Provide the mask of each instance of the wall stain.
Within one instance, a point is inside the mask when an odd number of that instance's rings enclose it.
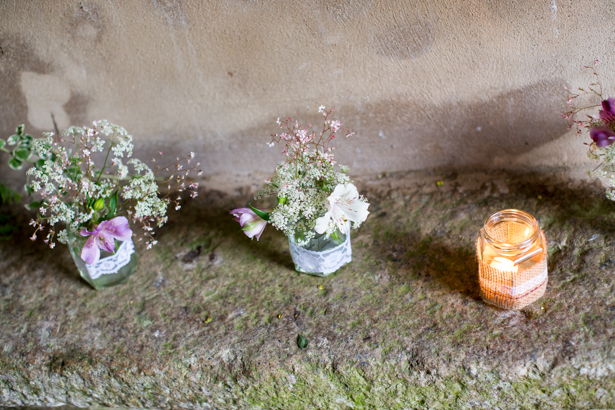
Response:
[[[424,54],[431,49],[434,41],[433,29],[429,23],[421,23],[408,26],[390,28],[382,33],[378,33],[372,36],[370,44],[376,54],[394,59],[411,59],[416,58]]]
[[[151,0],[152,4],[159,13],[163,15],[169,25],[176,26],[184,26],[188,25],[188,23],[186,15],[183,11],[180,1],[176,0]]]
[[[104,29],[103,18],[97,7],[93,4],[81,2],[75,11],[74,16],[69,26],[70,28],[70,32],[74,40],[81,42],[85,41],[92,42],[99,42],[102,38],[104,34]]]
[[[362,14],[367,12],[371,6],[371,0],[347,0],[343,1],[320,1],[321,6],[324,10],[326,16],[332,20],[341,22],[353,20]]]
[[[426,53],[431,49],[435,39],[436,28],[430,3],[405,2],[401,0],[384,1],[381,7],[374,8],[371,18],[371,35],[369,39],[369,44],[376,55],[396,60],[403,59],[414,59]]]

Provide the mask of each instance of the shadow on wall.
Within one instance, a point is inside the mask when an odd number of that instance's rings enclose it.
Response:
[[[563,80],[549,80],[532,84],[522,88],[501,94],[487,101],[473,102],[453,102],[439,106],[431,105],[427,102],[393,100],[385,100],[372,104],[342,105],[333,118],[341,120],[345,128],[357,132],[352,141],[344,139],[335,144],[337,161],[342,164],[349,165],[354,174],[373,172],[418,170],[441,167],[448,168],[457,168],[469,166],[486,169],[506,167],[513,159],[561,137],[568,132],[568,127],[561,115],[567,107]],[[203,162],[210,164],[233,155],[233,146],[250,146],[253,153],[252,158],[237,164],[235,171],[239,173],[248,173],[264,167],[267,163],[281,160],[278,150],[272,150],[266,146],[268,134],[275,131],[272,120],[228,137],[229,145],[222,147],[218,146],[215,153],[204,152]],[[312,112],[307,116],[304,110],[295,113],[284,112],[279,115],[298,119],[301,124],[319,124],[322,120],[321,116]]]
[[[51,110],[61,123],[82,124],[87,122],[87,106],[88,100],[85,95],[71,91],[69,85],[53,73],[53,69],[49,63],[44,62],[37,57],[31,47],[21,40],[13,37],[5,37],[0,39],[0,72],[2,76],[0,83],[0,106],[3,110],[0,116],[0,127],[1,137],[5,138],[13,133],[17,125],[25,123],[26,129],[38,138],[36,130],[52,131]]]
[[[52,131],[51,110],[62,127],[69,124],[80,125],[88,123],[87,112],[88,97],[71,89],[65,78],[54,72],[57,68],[57,63],[50,63],[40,59],[32,47],[24,38],[3,34],[0,38],[0,106],[2,110],[0,117],[0,127],[1,137],[5,138],[12,133],[17,125],[26,123],[26,128],[36,135],[35,130]],[[86,59],[97,54],[96,47],[105,33],[104,19],[101,12],[94,6],[81,2],[78,7],[72,8],[63,13],[63,25],[67,27],[70,35],[71,49],[76,52],[82,51],[82,58]]]
[[[516,157],[559,138],[569,130],[561,115],[566,109],[565,82],[560,79],[542,81],[477,102],[459,101],[436,106],[427,101],[392,99],[371,103],[354,102],[340,105],[335,117],[356,133],[355,140],[336,144],[339,163],[350,165],[354,173],[415,170],[442,167],[452,168],[468,166],[483,168],[503,168]],[[161,149],[172,156],[187,150],[195,150],[210,174],[229,172],[245,174],[273,165],[281,159],[279,151],[270,149],[266,146],[270,133],[276,130],[272,119],[260,118],[260,123],[251,128],[224,135],[222,143],[218,133],[210,130],[199,143],[195,135],[203,135],[203,130],[195,129],[190,138],[184,133],[177,135],[158,135],[139,144],[145,154],[154,154]],[[4,108],[0,119],[0,132],[5,136],[11,135],[17,125],[30,117],[28,110],[34,110],[20,85],[25,74],[32,78],[31,83],[41,85],[52,73],[52,68],[38,59],[30,48],[19,39],[1,38],[0,43],[0,66],[3,79],[0,83],[0,105]],[[60,111],[65,112],[71,124],[88,123],[87,114],[88,97],[70,92],[66,87],[66,99]],[[316,125],[322,118],[315,110],[309,115],[295,107],[295,113],[287,112],[278,114],[283,117],[290,116],[305,124],[311,121]],[[239,163],[233,160],[237,155],[237,147],[251,146],[252,155]],[[28,129],[37,136],[35,124],[26,124]],[[50,120],[50,112],[40,112],[46,122]],[[128,130],[134,135],[139,135],[141,129]]]
[[[25,95],[22,93],[20,85],[21,81],[21,72],[27,71],[39,74],[46,74],[50,72],[51,68],[37,57],[32,49],[24,42],[18,39],[10,37],[4,37],[0,39],[0,107],[2,107],[2,115],[0,115],[0,132],[2,132],[2,138],[6,138],[14,132],[16,126],[25,122],[27,117],[28,109]]]
[[[568,127],[561,115],[567,107],[563,80],[551,80],[540,82],[515,90],[501,94],[487,101],[450,103],[438,107],[414,101],[389,100],[362,106],[360,110],[352,112],[344,111],[344,118],[363,116],[365,125],[357,135],[363,155],[355,153],[349,144],[339,144],[340,163],[348,162],[348,158],[356,158],[356,164],[366,161],[376,152],[380,160],[377,168],[393,171],[442,167],[477,166],[481,168],[501,167],[514,158],[559,138],[568,132]],[[369,149],[364,149],[363,145],[368,145]]]

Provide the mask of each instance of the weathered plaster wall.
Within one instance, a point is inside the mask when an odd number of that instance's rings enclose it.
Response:
[[[317,122],[318,105],[335,106],[338,118],[357,136],[338,145],[339,161],[350,165],[354,173],[481,165],[487,167],[566,166],[584,168],[585,148],[559,115],[566,108],[564,88],[585,85],[592,79],[581,67],[597,58],[604,60],[600,67],[607,90],[615,89],[615,62],[610,58],[615,40],[615,7],[610,0],[524,0],[507,2],[484,0],[359,1],[171,0],[132,1],[72,0],[37,1],[5,0],[0,3],[0,133],[5,138],[23,121],[35,135],[52,127],[50,112],[54,113],[60,127],[105,118],[126,127],[137,139],[137,147],[149,153],[161,149],[171,153],[192,150],[199,154],[208,175],[229,171],[240,174],[270,169],[280,157],[278,150],[265,146],[279,116]]]

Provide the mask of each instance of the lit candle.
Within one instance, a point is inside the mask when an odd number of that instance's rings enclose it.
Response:
[[[511,260],[500,256],[496,256],[489,265],[493,268],[503,271],[507,272],[518,273],[518,266]]]
[[[479,272],[479,283],[483,299],[487,302],[503,308],[520,309],[535,301],[543,295],[546,289],[548,279],[547,264],[546,239],[536,219],[531,215],[519,210],[509,209],[495,213],[488,218],[479,233],[479,237],[477,241],[477,252]]]

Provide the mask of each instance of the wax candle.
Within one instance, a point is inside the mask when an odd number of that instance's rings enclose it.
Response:
[[[510,209],[498,212],[490,216],[486,221],[477,241],[477,256],[479,264],[479,282],[482,296],[485,301],[503,308],[520,309],[535,301],[543,295],[545,291],[548,277],[547,270],[547,254],[546,239],[536,219],[531,215],[520,210]]]

